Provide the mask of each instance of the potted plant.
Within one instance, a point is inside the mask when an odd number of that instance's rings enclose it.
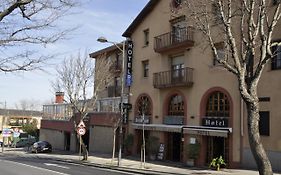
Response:
[[[210,163],[209,168],[215,168],[218,172],[220,170],[221,166],[226,166],[226,164],[223,158],[222,157],[221,155],[220,157],[219,157],[212,159],[212,161]]]
[[[124,147],[127,155],[130,155],[132,153],[132,149],[134,141],[134,135],[132,134],[128,134],[124,140]]]
[[[197,158],[198,158],[200,151],[200,143],[198,142],[194,143],[189,143],[187,146],[187,154],[188,158],[187,163],[188,166],[194,166],[194,163]]]
[[[159,138],[154,136],[150,136],[147,141],[147,145],[149,156],[151,160],[155,160],[156,158],[157,152],[158,154],[159,144]]]

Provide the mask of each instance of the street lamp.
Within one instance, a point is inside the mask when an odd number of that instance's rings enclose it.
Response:
[[[122,53],[122,60],[121,81],[121,89],[120,106],[120,112],[119,135],[119,147],[118,162],[118,166],[122,165],[121,164],[122,144],[122,137],[123,133],[122,129],[123,117],[123,103],[124,87],[124,83],[125,71],[124,73],[125,67],[125,41],[122,42],[123,47],[121,49],[118,45],[117,42],[108,41],[105,37],[100,37],[96,40],[99,42],[104,43],[110,43],[115,45]]]
[[[5,120],[5,116],[7,116],[7,105],[6,101],[3,103],[4,102],[0,102],[0,104],[4,105],[3,104],[4,104],[5,114],[2,116],[2,127],[1,125],[2,129],[1,127],[2,131],[2,154],[4,151],[4,142],[3,129]]]

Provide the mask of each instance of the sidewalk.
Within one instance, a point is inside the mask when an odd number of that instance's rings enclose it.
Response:
[[[149,161],[145,163],[144,167],[136,157],[126,157],[121,159],[121,165],[119,168],[117,165],[117,157],[113,162],[110,155],[106,154],[90,153],[89,158],[88,156],[88,161],[80,161],[77,153],[70,152],[64,151],[56,151],[56,149],[53,153],[43,154],[32,154],[28,152],[22,148],[5,148],[4,155],[31,156],[29,157],[44,158],[53,159],[61,161],[70,162],[87,165],[120,170],[134,173],[135,172],[146,174],[155,174],[162,175],[160,174],[181,175],[199,175],[197,174],[204,175],[259,175],[258,171],[251,170],[233,169],[222,169],[221,171],[217,171],[206,169],[197,169],[189,167],[184,166],[181,164],[170,163],[157,161]],[[280,173],[275,175],[281,175]],[[0,152],[0,157],[2,154]]]

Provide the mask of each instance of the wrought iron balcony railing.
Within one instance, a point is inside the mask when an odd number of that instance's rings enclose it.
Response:
[[[153,82],[154,88],[158,88],[158,89],[171,87],[184,86],[192,86],[193,84],[193,68],[189,68],[188,67],[184,68],[175,70],[167,71],[156,73],[154,73],[153,78]]]
[[[184,48],[188,48],[193,46],[194,45],[193,36],[193,28],[191,27],[187,27],[183,28],[179,28],[172,32],[169,32],[155,37],[154,44],[154,50],[159,53],[160,53],[172,50],[173,49]]]

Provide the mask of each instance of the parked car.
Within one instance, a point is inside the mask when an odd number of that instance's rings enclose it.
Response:
[[[34,138],[22,138],[16,142],[12,143],[12,147],[17,147],[15,148],[24,147],[28,147],[32,145],[36,142],[36,139]]]
[[[38,141],[40,142],[35,142],[32,146],[31,151],[32,153],[47,152],[52,152],[52,146],[49,142],[45,141]]]

